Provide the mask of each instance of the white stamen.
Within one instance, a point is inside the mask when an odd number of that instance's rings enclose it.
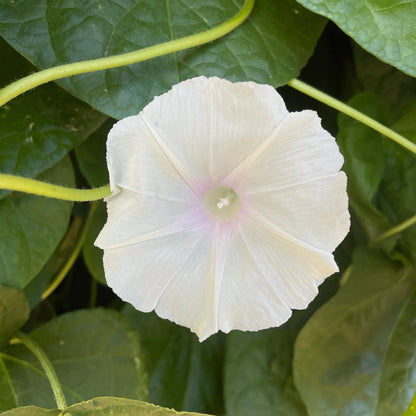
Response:
[[[218,209],[222,209],[224,206],[228,206],[230,205],[230,201],[229,197],[224,197],[226,198],[220,198],[219,202],[217,204]]]

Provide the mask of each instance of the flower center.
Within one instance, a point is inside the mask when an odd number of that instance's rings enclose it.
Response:
[[[234,217],[238,212],[240,208],[240,199],[237,193],[231,188],[224,186],[219,186],[210,190],[205,194],[204,199],[205,206],[208,212],[214,217],[218,219],[224,220],[228,220]]]

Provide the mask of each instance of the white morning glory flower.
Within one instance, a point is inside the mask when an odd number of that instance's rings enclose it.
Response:
[[[199,77],[176,84],[168,93],[156,98],[137,115],[120,120],[108,134],[107,157],[112,195],[107,199],[108,219],[95,244],[104,250],[104,265],[107,282],[116,294],[139,310],[146,312],[155,310],[158,315],[190,328],[202,341],[219,330],[227,332],[233,329],[254,330],[280,325],[290,318],[292,309],[304,309],[316,295],[323,280],[338,270],[332,254],[349,230],[345,173],[339,171],[344,161],[333,137],[321,127],[320,119],[314,111],[288,112],[280,95],[270,86],[248,82],[232,83],[223,79]]]

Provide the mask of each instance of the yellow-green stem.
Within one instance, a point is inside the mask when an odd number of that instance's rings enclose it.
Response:
[[[412,226],[416,224],[416,215],[415,215],[387,231],[378,237],[374,242],[374,244],[377,244],[386,239],[403,231]]]
[[[324,103],[337,110],[357,120],[391,139],[415,154],[416,154],[416,144],[407,139],[401,135],[366,115],[344,103],[309,85],[297,79],[294,79],[288,82],[288,85],[301,92],[312,97],[317,100]]]
[[[232,18],[226,22],[214,28],[204,32],[141,49],[137,51],[115,56],[67,64],[43,70],[28,76],[17,81],[0,90],[0,106],[21,94],[31,89],[51,81],[74,75],[108,69],[140,62],[171,53],[208,43],[221,37],[229,33],[241,24],[249,15],[254,5],[255,0],[246,0],[241,10]]]
[[[83,228],[78,240],[66,262],[61,269],[54,279],[48,287],[42,294],[41,299],[43,300],[47,298],[60,284],[64,279],[75,262],[84,244],[86,236],[87,230],[86,223]],[[94,203],[90,209],[88,216],[89,219],[96,208],[96,203]]]
[[[18,332],[17,336],[10,341],[11,345],[19,342],[25,345],[38,359],[43,368],[50,383],[53,391],[58,409],[62,410],[66,408],[67,406],[66,400],[60,382],[51,362],[46,354],[40,346],[30,337],[22,332]]]
[[[59,199],[71,201],[76,201],[80,202],[98,200],[110,195],[111,193],[109,184],[98,188],[88,189],[83,189],[69,188],[57,185],[46,183],[33,179],[27,178],[6,174],[0,174],[0,189],[5,189],[23,192]]]

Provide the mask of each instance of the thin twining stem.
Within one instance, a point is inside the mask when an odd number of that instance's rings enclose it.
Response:
[[[98,202],[94,202],[90,209],[86,223],[83,227],[82,231],[76,244],[73,248],[70,254],[65,263],[56,276],[47,288],[41,295],[41,299],[44,300],[57,288],[64,279],[76,261],[85,241],[87,232],[87,225],[91,220],[91,218],[96,209],[97,203]]]
[[[255,0],[246,0],[243,6],[236,15],[226,22],[210,30],[193,35],[148,47],[129,53],[108,57],[62,65],[46,69],[30,75],[15,82],[0,90],[0,106],[21,94],[31,89],[51,81],[74,75],[108,69],[123,66],[148,60],[153,58],[172,53],[211,42],[227,34],[239,26],[249,15],[254,6]]]
[[[22,332],[18,332],[17,336],[10,341],[11,344],[20,343],[24,344],[38,359],[44,370],[52,388],[55,399],[58,409],[62,410],[67,407],[66,401],[61,384],[50,360],[46,354],[40,346],[30,337]]]
[[[297,90],[319,101],[324,103],[333,108],[357,120],[375,130],[399,144],[415,154],[416,154],[416,144],[412,142],[396,132],[392,130],[368,116],[340,101],[313,87],[297,79],[294,79],[288,82],[288,85]]]
[[[390,229],[381,235],[375,240],[373,244],[377,244],[384,240],[405,230],[416,224],[416,215],[415,215],[410,218],[399,224]]]

